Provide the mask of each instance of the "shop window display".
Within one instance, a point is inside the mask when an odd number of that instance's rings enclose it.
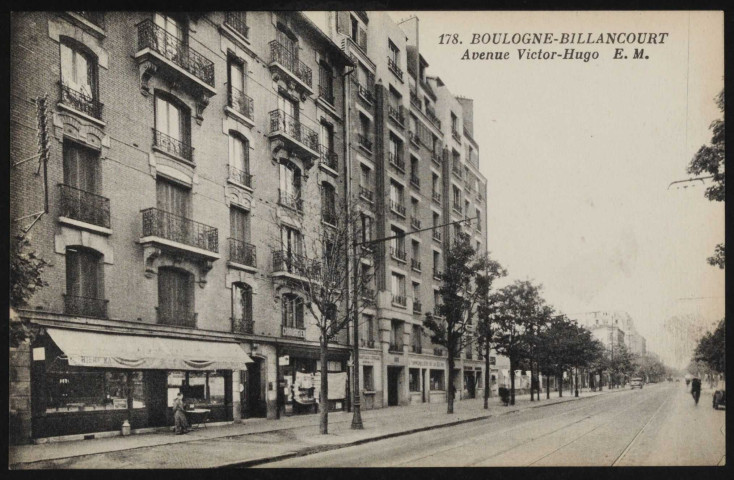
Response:
[[[420,369],[409,369],[409,388],[411,392],[421,392],[421,383],[420,379],[421,377],[420,373]]]
[[[444,370],[430,370],[430,382],[431,390],[441,391],[445,390],[444,379]]]

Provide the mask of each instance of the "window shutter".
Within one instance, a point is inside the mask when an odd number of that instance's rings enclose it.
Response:
[[[337,32],[339,33],[348,35],[350,27],[350,15],[348,11],[337,11],[336,24],[337,22]]]
[[[66,249],[66,289],[67,295],[74,296],[80,296],[80,287],[79,280],[80,276],[79,271],[79,254],[78,250]]]
[[[296,328],[304,328],[304,305],[303,301],[300,297],[296,297]]]

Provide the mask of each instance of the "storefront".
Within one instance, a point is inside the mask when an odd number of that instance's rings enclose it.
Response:
[[[48,328],[45,335],[39,337],[32,349],[31,393],[32,401],[32,429],[34,438],[39,438],[120,430],[127,419],[132,429],[173,425],[172,402],[179,390],[183,392],[187,407],[205,411],[209,421],[233,421],[233,371],[244,369],[251,359],[238,344],[229,343]]]
[[[445,391],[444,378],[445,360],[436,360],[426,356],[412,355],[408,359],[409,371],[409,380],[410,404],[437,402],[441,402],[446,400]]]
[[[297,346],[281,346],[279,350],[280,354],[278,361],[278,400],[281,410],[281,414],[288,416],[293,415],[319,413],[321,371],[320,352],[317,347]],[[346,410],[348,391],[348,378],[346,366],[349,354],[348,349],[344,348],[330,352],[327,358],[329,411],[342,411]]]

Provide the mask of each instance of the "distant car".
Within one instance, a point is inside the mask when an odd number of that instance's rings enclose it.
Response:
[[[713,395],[713,408],[718,410],[719,406],[725,406],[726,401],[725,386],[725,381],[721,380],[717,385],[716,389]]]
[[[638,388],[642,389],[644,384],[643,379],[639,377],[636,377],[631,379],[630,384],[630,388],[633,389]]]

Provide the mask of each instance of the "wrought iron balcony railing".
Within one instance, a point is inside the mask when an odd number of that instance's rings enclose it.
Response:
[[[243,92],[234,87],[230,86],[228,93],[228,103],[230,107],[248,119],[253,120],[254,118],[254,103],[252,98],[251,98]]]
[[[102,119],[102,114],[103,104],[93,97],[77,90],[61,81],[61,102],[80,112],[100,120]]]
[[[322,208],[322,220],[326,223],[330,225],[337,226],[337,213],[335,208],[330,208]]]
[[[392,343],[392,341],[389,345],[388,351],[391,353],[402,353],[403,351],[403,345],[398,343]]]
[[[426,108],[426,115],[431,122],[439,129],[441,128],[441,122],[438,118],[433,110],[434,109]]]
[[[298,195],[294,195],[290,193],[283,191],[279,189],[279,205],[295,210],[301,214],[303,210],[303,199]]]
[[[359,145],[369,152],[372,152],[372,141],[369,139],[367,135],[361,134],[357,134],[358,142]]]
[[[225,12],[225,23],[229,26],[239,34],[245,38],[248,38],[249,32],[249,28],[246,23],[246,12]]]
[[[358,95],[365,100],[368,104],[374,104],[375,100],[374,93],[374,86],[370,87],[371,86],[365,86],[361,84],[357,84]]]
[[[108,300],[81,296],[76,296],[64,294],[64,312],[69,315],[75,315],[87,317],[108,318],[107,310]]]
[[[394,60],[390,57],[388,57],[388,67],[391,72],[393,72],[401,81],[403,78],[403,72]]]
[[[59,184],[61,200],[60,205],[60,216],[102,227],[110,228],[110,206],[108,198],[78,189],[69,185]]]
[[[408,131],[408,136],[410,141],[417,146],[420,144],[420,137],[418,133],[411,130]]]
[[[398,306],[405,307],[407,306],[407,298],[403,295],[399,295],[393,294],[392,297],[392,302],[393,304]]]
[[[393,152],[388,152],[389,163],[402,172],[406,171],[405,170],[405,163],[401,156]]]
[[[157,25],[150,19],[138,24],[138,50],[149,48],[208,85],[214,88],[214,63],[203,55],[193,49],[183,41]]]
[[[460,204],[455,202],[452,204],[452,208],[455,213],[462,214],[462,208]]]
[[[411,172],[410,179],[410,184],[415,187],[418,188],[420,188],[420,179],[416,174],[412,173]]]
[[[320,160],[323,165],[338,173],[339,163],[339,158],[338,154],[330,149],[323,145],[321,147],[321,155]]]
[[[165,152],[192,162],[194,161],[193,152],[194,154],[194,149],[189,142],[176,139],[164,133],[154,129],[154,141],[153,145],[159,148]]]
[[[414,90],[410,89],[410,98],[411,104],[417,108],[419,110],[421,110],[421,102],[417,94]]]
[[[399,124],[404,126],[405,120],[402,106],[395,107],[388,105],[388,116]]]
[[[153,236],[216,253],[218,253],[218,229],[157,208],[149,208],[142,211],[143,237]]]
[[[416,271],[420,272],[422,268],[422,266],[421,261],[418,260],[414,258],[412,258],[411,261],[411,268]]]
[[[413,216],[411,216],[411,227],[416,230],[420,229],[421,227],[421,222],[417,217]]]
[[[391,211],[392,211],[400,216],[405,217],[406,211],[406,209],[404,205],[393,200],[390,200],[389,203]]]
[[[310,260],[301,255],[283,250],[277,250],[273,252],[273,272],[286,272],[305,277],[313,278],[321,276],[321,262]]]
[[[304,145],[308,148],[315,151],[319,151],[319,138],[317,133],[310,128],[304,125],[298,120],[281,110],[274,110],[270,112],[270,133],[282,133],[288,136]]]
[[[249,172],[243,171],[233,166],[229,166],[229,178],[233,181],[245,186],[252,189],[252,176]]]
[[[441,153],[431,152],[431,159],[433,162],[434,163],[439,166],[442,164],[442,155]]]
[[[334,95],[333,86],[325,85],[319,85],[319,96],[324,100],[331,105],[334,105]]]
[[[73,11],[78,15],[97,26],[105,30],[105,21],[104,12],[96,11]]]
[[[436,229],[434,230],[433,231],[432,237],[434,240],[441,241],[442,239],[442,234],[440,230]]]
[[[250,316],[248,313],[245,318],[231,318],[232,326],[232,333],[245,334],[254,334],[254,321],[250,318],[246,318]]]
[[[298,54],[276,40],[270,41],[271,62],[276,62],[282,65],[311,89],[312,86],[312,69],[298,59]]]
[[[198,314],[187,309],[181,308],[159,307],[156,307],[157,319],[158,324],[181,327],[192,328],[196,328],[197,324]]]
[[[367,188],[360,185],[359,188],[359,196],[365,200],[371,203],[373,202],[373,192]]]
[[[413,305],[413,312],[416,313],[421,313],[422,311],[422,306],[421,302],[417,301],[414,300]]]
[[[406,254],[405,250],[402,250],[393,246],[390,246],[390,254],[393,258],[403,262],[407,261],[406,260]]]
[[[440,204],[441,202],[441,193],[439,192],[432,192],[432,200],[437,203]]]
[[[230,261],[255,268],[257,267],[256,250],[255,246],[240,240],[233,238],[229,238],[230,258],[229,256]]]

